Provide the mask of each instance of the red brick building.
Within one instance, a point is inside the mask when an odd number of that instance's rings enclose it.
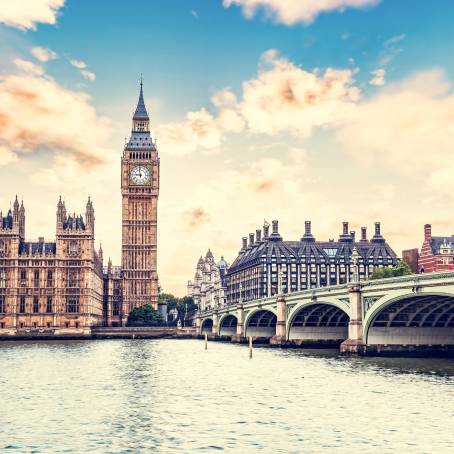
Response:
[[[449,270],[454,270],[454,235],[448,236],[432,236],[431,225],[427,223],[424,227],[424,241],[420,253],[415,249],[403,251],[403,258],[414,272],[423,273],[442,271]]]

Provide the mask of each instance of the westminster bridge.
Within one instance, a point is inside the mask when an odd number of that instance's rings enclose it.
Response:
[[[200,312],[196,319],[196,330],[199,335],[208,334],[210,338],[227,339],[238,342],[244,342],[250,337],[256,342],[268,342],[273,345],[318,347],[339,346],[342,354],[403,354],[454,353],[454,272],[437,273],[413,275],[324,287],[278,295],[270,298],[243,302]]]

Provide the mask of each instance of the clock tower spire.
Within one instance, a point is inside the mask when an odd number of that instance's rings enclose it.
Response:
[[[159,160],[157,148],[150,132],[150,121],[144,100],[142,79],[141,79],[138,103],[133,115],[131,135],[124,148],[121,164],[122,220],[122,258],[123,284],[123,324],[127,322],[127,317],[132,308],[146,304],[150,304],[157,309],[158,295],[157,252],[157,205],[159,193]]]

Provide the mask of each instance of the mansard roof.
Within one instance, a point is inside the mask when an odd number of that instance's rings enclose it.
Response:
[[[328,242],[310,240],[306,241],[304,238],[300,241],[289,241],[277,240],[268,238],[252,245],[241,251],[229,269],[229,274],[261,263],[262,259],[266,257],[266,262],[271,262],[272,257],[276,260],[272,263],[291,262],[311,263],[312,258],[317,263],[328,262],[333,258],[335,263],[344,263],[349,262],[353,248],[356,247],[357,251],[364,261],[371,259],[377,260],[380,258],[390,258],[397,261],[397,256],[390,246],[384,241],[373,241],[363,240],[358,242],[354,242],[352,237],[348,242],[344,239],[341,241],[326,241]]]
[[[454,235],[450,236],[433,236],[431,239],[430,243],[433,254],[438,254],[441,246],[445,243],[447,244],[451,243],[451,247],[453,247],[454,249]]]
[[[37,242],[21,242],[19,245],[19,254],[30,255],[56,255],[56,242],[49,242],[39,241]]]

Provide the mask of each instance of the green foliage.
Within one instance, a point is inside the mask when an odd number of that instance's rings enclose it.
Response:
[[[197,308],[197,307],[192,298],[187,296],[180,298],[176,297],[172,294],[168,293],[160,293],[158,299],[159,304],[167,304],[167,313],[169,313],[172,309],[176,309],[178,313],[177,319],[183,321],[186,313],[188,313]],[[174,323],[176,324],[176,319]]]
[[[368,278],[372,280],[394,277],[402,276],[412,274],[411,270],[407,263],[401,260],[397,265],[391,268],[386,267],[384,268],[375,268],[374,272]]]
[[[135,326],[139,327],[146,326],[163,326],[164,322],[163,318],[160,313],[156,310],[151,306],[151,305],[147,304],[142,306],[134,308],[130,313],[128,319],[127,326]]]

